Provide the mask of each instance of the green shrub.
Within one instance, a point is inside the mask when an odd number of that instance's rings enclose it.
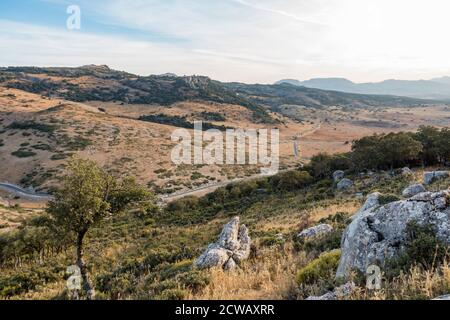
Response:
[[[207,286],[210,282],[210,278],[208,274],[204,272],[197,270],[191,270],[191,271],[177,275],[177,281],[186,288],[191,290],[194,292],[198,292]]]
[[[379,198],[379,204],[381,205],[385,205],[394,202],[402,200],[397,195],[391,194],[381,194]]]
[[[52,150],[52,147],[50,145],[46,144],[36,144],[38,145],[33,145],[32,148],[37,150],[41,150],[48,151]]]
[[[155,296],[155,299],[158,300],[173,300],[180,301],[185,299],[187,295],[187,291],[182,289],[174,288],[176,289],[170,289],[166,290],[159,294]]]
[[[271,232],[265,235],[260,238],[260,242],[261,246],[272,247],[270,246],[280,245],[284,243],[286,241],[281,237],[279,236],[277,232]]]
[[[339,249],[341,245],[341,241],[344,229],[336,229],[331,232],[321,236],[317,237],[311,241],[307,241],[300,245],[300,248],[303,249],[309,253],[320,254],[320,253],[332,250]]]
[[[299,270],[297,274],[297,283],[301,285],[304,284],[312,284],[322,279],[329,278],[333,276],[338,266],[341,255],[341,250],[335,250],[323,254],[318,258],[314,260],[304,267]]]
[[[192,260],[185,260],[173,264],[171,265],[166,269],[160,272],[161,278],[164,280],[170,278],[175,277],[177,274],[182,273],[189,271],[192,267]]]
[[[53,133],[58,127],[54,125],[50,125],[41,123],[38,123],[34,121],[30,121],[26,122],[14,122],[8,126],[8,128],[18,130],[34,130],[47,133]]]
[[[25,158],[32,157],[37,155],[36,153],[32,151],[22,150],[18,150],[11,153],[11,155],[12,155],[19,158]]]
[[[66,159],[71,156],[69,155],[71,154],[58,153],[53,155],[52,155],[50,159],[53,161],[56,161]]]
[[[435,227],[430,225],[420,225],[416,222],[413,221],[408,224],[406,228],[406,239],[403,252],[396,258],[387,260],[387,266],[386,270],[389,270],[387,276],[392,277],[398,275],[401,271],[408,272],[412,266],[418,265],[426,270],[442,265],[448,256],[449,250],[449,246],[442,242],[436,235]]]
[[[274,189],[277,189],[281,191],[291,191],[305,187],[312,183],[313,179],[308,172],[304,171],[291,171],[287,172],[284,172],[272,177],[270,180],[270,183]]]
[[[194,210],[198,208],[199,203],[199,199],[193,196],[189,196],[172,202],[168,204],[167,209],[170,212],[183,211]]]

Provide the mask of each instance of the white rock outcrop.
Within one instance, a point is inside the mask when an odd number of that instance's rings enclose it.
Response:
[[[340,170],[338,170],[333,173],[333,179],[335,183],[336,183],[340,181],[344,178],[345,174],[344,171]]]
[[[448,178],[450,175],[448,171],[433,171],[431,172],[426,172],[424,175],[424,184],[428,185],[437,180]]]
[[[416,184],[412,185],[403,190],[402,195],[402,196],[406,198],[410,198],[420,193],[426,192],[426,191],[425,187],[421,184]]]
[[[413,173],[414,172],[410,169],[411,168],[405,167],[401,169],[401,174],[404,175],[412,175]]]
[[[219,237],[218,241],[209,245],[205,251],[194,263],[194,267],[201,269],[220,267],[227,271],[235,269],[242,261],[248,259],[250,254],[251,240],[249,236],[247,227],[244,225],[240,225],[240,221],[239,217],[234,217],[229,223],[225,225]]]
[[[299,238],[308,239],[315,238],[315,237],[327,234],[333,231],[333,227],[331,225],[325,224],[321,224],[304,230],[298,235]]]
[[[329,292],[321,296],[312,296],[307,298],[306,300],[314,301],[317,300],[344,300],[352,294],[356,287],[354,283],[353,282],[349,282],[345,284],[336,288],[331,292]]]
[[[353,186],[353,181],[347,178],[345,178],[341,180],[340,181],[337,185],[337,189],[340,190],[344,190],[348,189]]]
[[[384,205],[379,204],[380,193],[370,195],[368,199],[364,205],[353,218],[353,220],[344,233],[341,244],[342,255],[336,276],[338,278],[347,278],[352,270],[358,270],[364,273],[371,264],[382,265],[386,258],[392,258],[399,254],[406,239],[406,226],[413,221],[422,225],[432,225],[436,231],[436,236],[443,241],[450,244],[450,190],[438,192],[427,192],[418,194],[407,200],[394,202]]]

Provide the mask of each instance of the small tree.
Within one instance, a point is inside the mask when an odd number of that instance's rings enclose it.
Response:
[[[88,299],[92,299],[94,294],[94,290],[89,278],[84,258],[84,240],[87,233],[91,227],[99,222],[106,217],[123,210],[131,204],[135,203],[140,207],[144,206],[148,207],[153,201],[152,193],[137,185],[134,179],[126,179],[120,182],[115,179],[105,171],[98,167],[94,161],[73,158],[69,163],[68,168],[68,173],[65,177],[61,187],[57,192],[54,200],[49,203],[47,210],[56,224],[64,228],[68,232],[73,233],[76,239],[76,245],[77,265],[80,269],[83,282],[83,288],[85,291]]]

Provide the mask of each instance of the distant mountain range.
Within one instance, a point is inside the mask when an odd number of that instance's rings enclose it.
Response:
[[[213,80],[204,76],[178,76],[172,73],[160,75],[140,76],[120,71],[113,70],[104,65],[89,65],[76,68],[54,68],[16,67],[0,68],[0,87],[12,88],[50,97],[56,97],[77,102],[99,101],[106,102],[119,102],[125,104],[142,104],[168,106],[178,102],[187,101],[203,101],[222,104],[240,105],[252,111],[255,121],[265,123],[273,123],[274,119],[270,115],[268,111],[278,111],[282,105],[297,105],[312,108],[326,108],[332,106],[341,106],[349,108],[394,107],[412,107],[434,102],[435,101],[388,95],[360,94],[341,92],[344,86],[337,90],[337,84],[346,80],[334,80],[335,85],[330,87],[332,91],[293,85],[284,83],[275,85],[252,85],[241,83],[225,83]],[[450,86],[450,79],[442,79],[442,86]]]
[[[344,78],[316,78],[305,81],[301,81],[293,79],[287,79],[279,81],[275,84],[283,84],[287,83],[292,85],[325,90],[329,90],[353,93],[362,94],[391,95],[423,99],[450,100],[450,77],[442,77],[428,80],[417,80],[413,81],[403,80],[386,80],[381,82],[371,83],[356,83]]]

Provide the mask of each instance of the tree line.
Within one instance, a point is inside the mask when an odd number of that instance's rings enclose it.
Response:
[[[315,177],[323,178],[328,177],[336,170],[346,170],[355,172],[367,170],[392,170],[406,166],[411,167],[424,166],[447,166],[450,161],[450,128],[444,128],[441,129],[430,126],[421,126],[417,132],[405,132],[382,134],[377,134],[370,136],[364,137],[353,142],[352,149],[349,153],[332,155],[321,153],[313,157],[307,167],[308,171]]]

